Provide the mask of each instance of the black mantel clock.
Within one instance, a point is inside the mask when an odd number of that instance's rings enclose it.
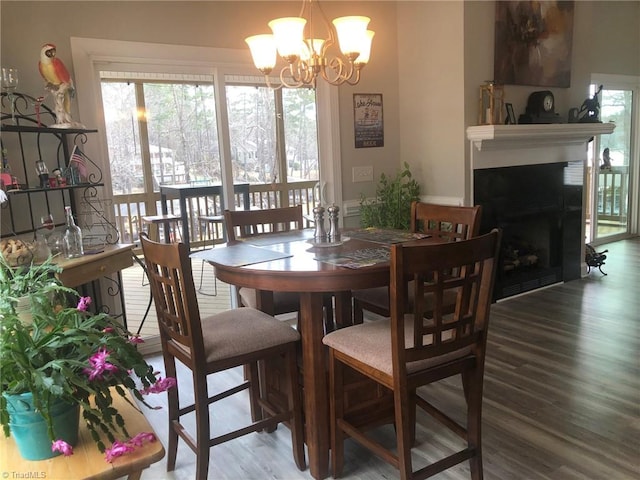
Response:
[[[523,124],[542,124],[561,123],[560,116],[555,111],[555,101],[553,93],[547,90],[533,92],[529,95],[525,113],[520,115],[518,123]]]

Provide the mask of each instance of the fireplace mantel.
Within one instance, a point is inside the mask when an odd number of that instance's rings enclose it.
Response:
[[[470,158],[471,162],[471,171],[478,169],[562,162],[581,160],[586,161],[586,145],[594,136],[612,133],[615,127],[614,123],[574,123],[570,124],[498,125],[472,126],[467,128],[467,137],[471,146]]]
[[[542,146],[559,145],[578,145],[585,144],[592,136],[612,133],[615,127],[614,123],[572,123],[570,124],[540,124],[494,125],[472,126],[467,128],[467,137],[477,151],[512,149],[534,148]]]

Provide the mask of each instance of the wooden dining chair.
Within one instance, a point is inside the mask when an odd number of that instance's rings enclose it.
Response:
[[[177,377],[176,359],[192,371],[193,391],[181,396],[180,390],[185,384],[179,381],[177,388],[168,390],[169,433],[167,471],[174,471],[179,437],[196,453],[196,479],[207,479],[210,447],[214,446],[252,432],[274,430],[279,423],[284,422],[290,427],[294,461],[301,471],[305,468],[302,410],[296,358],[300,337],[295,329],[267,314],[251,308],[240,308],[201,318],[198,307],[189,253],[183,243],[164,244],[150,241],[144,233],[141,240],[157,314],[166,377]],[[248,389],[251,411],[252,423],[242,428],[211,437],[209,405]],[[285,366],[286,374],[281,376],[284,399],[279,405],[285,404],[285,409],[278,408],[261,393],[259,367],[272,361]],[[245,379],[240,384],[210,396],[206,378],[211,374],[233,368],[244,365]],[[189,421],[184,421],[183,416],[195,412],[195,436],[188,429]],[[184,400],[193,397],[193,403]]]
[[[480,227],[481,213],[481,206],[471,206],[473,207],[440,205],[414,201],[411,206],[411,221],[410,226],[411,232],[421,232],[447,242],[467,239],[478,235]],[[390,314],[389,305],[390,292],[387,286],[367,289],[356,290],[352,291],[354,324],[362,323],[364,318],[364,309],[387,318]],[[412,294],[413,290],[409,290],[407,301],[411,307],[413,300]]]
[[[343,470],[345,438],[351,437],[398,469],[402,480],[427,478],[469,459],[472,480],[483,479],[481,435],[484,366],[490,310],[501,236],[499,229],[487,234],[458,242],[435,244],[426,240],[418,242],[392,245],[390,258],[391,318],[339,329],[324,337],[323,343],[329,346],[331,443],[333,477],[338,478]],[[353,370],[393,392],[393,420],[396,436],[395,449],[390,450],[373,437],[370,425],[362,425],[345,415],[345,380]],[[463,439],[464,448],[413,472],[411,451],[417,444],[416,407],[420,407]],[[453,419],[451,412],[441,410],[421,396],[419,387],[457,375],[461,376],[466,414],[464,425]],[[455,291],[455,308],[450,314],[444,302],[447,291]],[[409,284],[414,290],[416,301],[410,310],[404,297]],[[419,301],[429,291],[435,299],[427,319],[425,302]],[[445,398],[439,405],[451,405],[451,398]],[[449,275],[450,270],[458,270],[458,276]],[[409,277],[414,279],[410,284],[405,280]]]
[[[259,235],[304,229],[303,220],[302,205],[298,206],[256,210],[239,210],[233,211],[225,210],[224,215],[228,243],[232,244],[237,241]],[[299,294],[294,292],[273,292],[273,311],[267,312],[273,315],[298,312],[300,307]],[[242,287],[237,290],[240,304],[254,308],[258,307],[257,293],[254,289]],[[328,294],[325,303],[325,328],[329,331],[333,330],[333,318],[332,297]]]

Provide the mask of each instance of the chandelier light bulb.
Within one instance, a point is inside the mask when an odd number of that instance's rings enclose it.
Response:
[[[273,20],[267,24],[272,29],[277,48],[279,54],[290,63],[301,56],[301,45],[304,39],[303,31],[308,20],[298,17],[286,17]]]
[[[267,75],[272,71],[276,64],[277,56],[277,51],[275,41],[273,35],[269,34],[260,34],[252,36],[246,38],[245,41],[248,45],[250,49],[255,66],[264,74]]]
[[[344,55],[351,59],[355,58],[359,55],[367,36],[367,28],[370,18],[362,16],[348,16],[334,19],[332,23],[335,27],[337,32],[340,49]]]
[[[369,62],[371,49],[372,40],[375,34],[375,32],[371,30],[366,30],[366,37],[364,38],[360,48],[360,53],[353,63],[360,68],[361,68]]]

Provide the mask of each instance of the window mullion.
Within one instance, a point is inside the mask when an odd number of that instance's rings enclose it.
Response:
[[[282,89],[274,90],[275,98],[276,132],[276,153],[279,182],[276,183],[284,184],[288,184],[288,178],[287,159],[284,120],[284,113]],[[280,202],[280,207],[289,207],[289,200],[288,195],[281,195]]]
[[[140,82],[135,82],[135,90],[138,126],[139,130],[141,155],[145,198],[146,207],[150,209],[149,214],[156,214],[156,203],[154,198],[153,177],[147,120],[146,104],[144,94],[144,85]]]

